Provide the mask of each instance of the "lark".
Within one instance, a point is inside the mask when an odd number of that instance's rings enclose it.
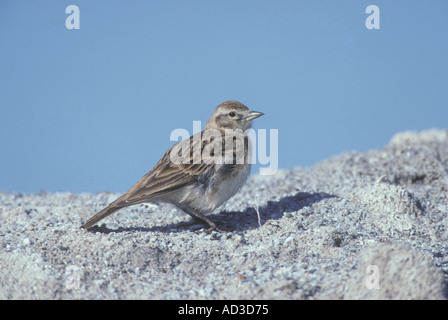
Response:
[[[246,182],[250,174],[251,167],[250,152],[251,148],[247,132],[251,128],[253,120],[263,115],[262,112],[252,111],[238,101],[227,101],[217,106],[210,118],[207,122],[203,131],[170,147],[156,165],[131,188],[105,208],[97,213],[81,226],[85,229],[90,229],[98,222],[121,208],[144,203],[159,202],[171,203],[208,227],[207,231],[221,231],[212,220],[206,216],[224,203],[238,192]]]

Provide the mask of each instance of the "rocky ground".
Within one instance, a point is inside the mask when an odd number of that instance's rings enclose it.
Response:
[[[23,194],[0,193],[0,299],[447,299],[448,292],[448,131],[430,130],[419,133],[407,132],[396,135],[384,149],[335,156],[312,167],[281,171],[273,176],[253,176],[240,193],[210,216],[226,233],[207,233],[187,215],[167,204],[145,204],[123,209],[104,220],[104,224],[93,232],[80,229],[81,223],[118,196],[110,193],[88,194],[55,193]]]

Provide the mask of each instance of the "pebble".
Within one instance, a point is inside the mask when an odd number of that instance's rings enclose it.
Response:
[[[287,237],[283,244],[285,245],[286,244],[294,240],[295,236],[295,234],[293,235],[289,235],[291,236]]]

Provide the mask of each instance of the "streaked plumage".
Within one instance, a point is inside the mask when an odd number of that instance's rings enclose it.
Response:
[[[137,204],[149,202],[163,202],[172,203],[196,219],[204,223],[211,229],[217,230],[216,225],[208,218],[204,214],[211,212],[230,198],[243,186],[250,174],[249,155],[250,151],[249,138],[243,133],[251,127],[251,121],[264,113],[252,111],[238,101],[226,101],[218,106],[206,124],[204,131],[197,134],[172,146],[163,156],[155,166],[130,189],[107,207],[96,214],[81,226],[82,228],[89,229],[102,219],[121,208]],[[190,152],[182,157],[182,150],[186,150]],[[222,160],[220,164],[217,160],[220,156]],[[225,149],[226,143],[230,148]],[[222,137],[220,142],[218,136]]]

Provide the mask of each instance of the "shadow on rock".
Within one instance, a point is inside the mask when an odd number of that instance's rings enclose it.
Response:
[[[100,225],[101,226],[96,225],[87,230],[89,232],[97,232],[107,234],[111,233],[132,232],[147,232],[152,231],[153,228],[143,227],[120,227],[116,229],[107,228],[105,223],[104,223]]]
[[[269,220],[277,220],[283,217],[284,213],[296,212],[305,207],[308,207],[315,203],[319,202],[324,199],[331,198],[336,198],[337,196],[324,193],[314,193],[300,192],[295,195],[282,198],[277,201],[268,201],[267,205],[258,208],[250,207],[241,212],[236,212],[239,218],[238,220],[233,218],[231,222],[227,223],[232,231],[242,231],[250,229],[259,228],[260,224],[263,225]],[[225,222],[223,218],[213,219],[218,223],[221,221]],[[258,216],[257,209],[259,213],[259,218]]]
[[[297,195],[284,197],[277,201],[268,201],[267,204],[258,208],[248,207],[242,211],[234,212],[221,211],[223,212],[207,215],[212,220],[222,229],[230,232],[239,231],[244,231],[259,228],[261,223],[262,227],[268,220],[277,220],[283,217],[284,214],[290,212],[296,212],[315,203],[319,202],[324,199],[331,198],[336,198],[337,196],[324,193],[314,193],[300,192],[296,194]],[[172,225],[168,228],[176,228],[176,225]]]
[[[248,207],[242,211],[236,212],[229,212],[225,211],[208,215],[208,217],[218,225],[218,227],[230,232],[241,231],[258,228],[269,220],[276,220],[281,218],[286,212],[295,212],[327,198],[336,198],[337,196],[324,193],[314,193],[300,192],[295,195],[282,198],[277,201],[270,201],[264,206],[258,208]],[[206,227],[200,223],[196,222],[192,219],[191,221],[151,227],[120,227],[116,229],[109,229],[104,224],[100,226],[96,226],[88,231],[105,233],[136,232],[161,232],[165,233],[182,232],[187,230],[194,231],[202,229],[206,229]],[[257,211],[259,212],[259,218]]]

